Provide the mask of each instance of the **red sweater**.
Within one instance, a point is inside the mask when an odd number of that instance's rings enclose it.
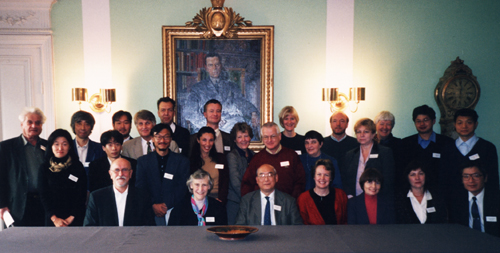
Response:
[[[370,224],[377,224],[377,195],[371,195],[365,194],[365,203],[366,209]]]
[[[263,149],[253,157],[243,177],[241,185],[241,195],[243,196],[248,193],[259,189],[256,180],[256,172],[259,167],[264,164],[270,164],[276,169],[278,176],[278,181],[276,184],[275,188],[296,198],[305,190],[305,171],[298,155],[293,150],[283,147],[277,154],[272,155]],[[286,165],[287,161],[289,165]]]
[[[305,191],[307,192],[302,193],[297,200],[301,216],[305,225],[325,225],[325,222],[317,208],[315,203],[309,191]],[[347,224],[347,197],[344,191],[335,187],[335,213],[337,224]]]

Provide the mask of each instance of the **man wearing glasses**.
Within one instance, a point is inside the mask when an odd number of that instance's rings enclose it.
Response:
[[[469,162],[461,167],[463,188],[468,192],[455,194],[450,209],[450,222],[464,225],[481,232],[490,234],[496,236],[500,236],[500,191],[496,189],[485,187],[485,185],[488,180],[488,175],[481,165],[476,162]]]
[[[278,175],[276,169],[272,166],[268,164],[264,164],[257,169],[256,175],[256,179],[259,189],[248,194],[243,197],[240,203],[240,208],[237,216],[236,223],[238,225],[299,225],[303,224],[295,199],[287,194],[275,189],[275,186],[278,181]]]
[[[155,147],[155,151],[141,157],[137,161],[136,187],[146,190],[152,198],[153,208],[155,215],[155,221],[157,226],[164,226],[168,224],[168,219],[170,212],[174,206],[187,192],[187,188],[185,184],[189,176],[189,161],[185,156],[170,151],[169,147],[172,140],[172,131],[168,125],[161,123],[152,128],[151,133]]]
[[[153,211],[151,206],[150,199],[145,191],[132,187],[129,183],[133,173],[130,162],[123,158],[118,158],[112,163],[108,172],[113,182],[113,185],[98,190],[91,193],[83,226],[151,226],[155,225]]]
[[[299,157],[294,150],[284,147],[280,144],[281,136],[278,125],[272,122],[267,122],[261,128],[261,138],[264,142],[265,148],[255,155],[251,161],[243,177],[241,185],[241,192],[242,196],[253,191],[259,189],[257,180],[256,182],[257,170],[264,164],[268,164],[275,168],[280,177],[280,181],[276,183],[276,189],[288,194],[295,198],[297,198],[305,189],[305,172]]]

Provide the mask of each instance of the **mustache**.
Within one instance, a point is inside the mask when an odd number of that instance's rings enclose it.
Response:
[[[121,179],[125,180],[128,179],[124,176],[119,176],[115,178],[117,179],[115,180]]]

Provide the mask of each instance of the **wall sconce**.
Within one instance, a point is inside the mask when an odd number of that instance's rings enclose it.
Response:
[[[332,113],[336,111],[344,111],[348,106],[352,113],[357,112],[358,105],[360,101],[365,101],[365,87],[356,87],[354,88],[349,88],[349,97],[344,93],[339,92],[339,88],[322,88],[322,101],[326,101],[330,102],[330,109]]]
[[[72,101],[78,101],[80,109],[81,111],[81,102],[88,102],[91,109],[95,112],[102,112],[106,110],[109,114],[110,110],[110,105],[112,102],[116,102],[116,89],[100,89],[100,92],[94,94],[87,100],[87,88],[72,88]]]

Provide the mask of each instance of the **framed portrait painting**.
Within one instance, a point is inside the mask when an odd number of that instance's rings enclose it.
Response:
[[[257,149],[263,146],[260,137],[260,126],[264,123],[273,120],[273,78],[274,26],[241,27],[232,39],[206,39],[202,37],[202,33],[192,27],[164,26],[162,31],[163,39],[164,95],[177,101],[177,108],[175,118],[177,124],[188,129],[192,135],[207,123],[203,114],[205,102],[213,99],[218,100],[222,105],[221,119],[219,125],[220,130],[229,133],[235,124],[239,122],[245,122],[252,128],[254,135],[252,140],[251,149]]]

